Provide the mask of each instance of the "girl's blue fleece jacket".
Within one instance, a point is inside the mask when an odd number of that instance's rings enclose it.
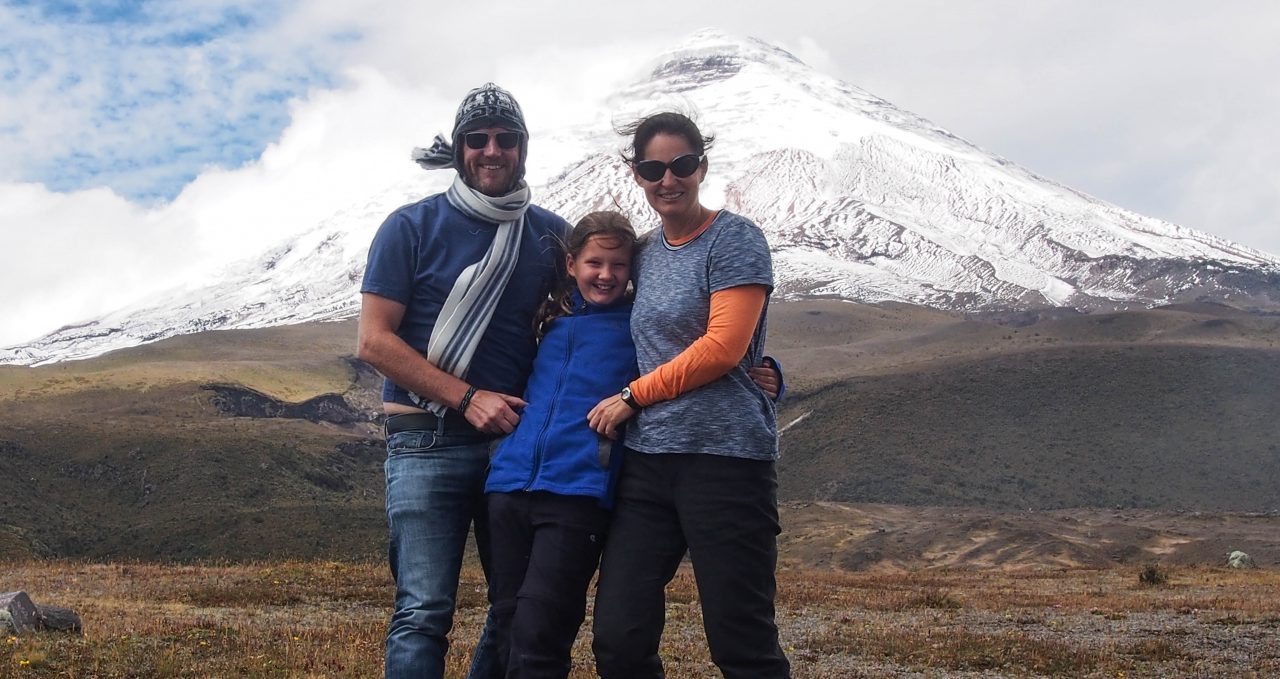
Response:
[[[524,398],[528,403],[515,430],[500,442],[492,458],[485,492],[546,491],[562,495],[594,496],[610,506],[614,475],[620,455],[609,451],[619,449],[590,429],[586,414],[604,398],[616,394],[638,376],[635,348],[630,333],[631,302],[626,300],[602,307],[584,301],[575,289],[573,295],[574,313],[552,320],[538,348]]]

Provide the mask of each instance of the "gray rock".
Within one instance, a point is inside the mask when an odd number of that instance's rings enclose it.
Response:
[[[1247,553],[1237,550],[1231,552],[1228,557],[1227,562],[1227,567],[1236,569],[1257,568],[1256,564],[1252,558]]]
[[[73,633],[73,634],[82,634],[82,624],[81,619],[77,613],[71,609],[53,606],[37,605],[39,620],[39,625],[42,630]]]
[[[14,634],[19,634],[36,631],[39,620],[39,615],[36,606],[25,592],[18,591],[0,594],[0,629],[6,629]]]
[[[73,610],[55,606],[36,605],[25,592],[17,591],[8,593],[0,594],[0,633],[22,634],[39,631],[54,631],[78,634],[82,633],[82,622],[78,614]]]

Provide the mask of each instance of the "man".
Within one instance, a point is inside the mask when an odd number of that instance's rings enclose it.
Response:
[[[386,464],[390,564],[398,592],[387,636],[386,677],[442,677],[468,528],[474,523],[482,567],[487,571],[489,554],[483,488],[492,439],[514,430],[535,348],[533,315],[555,281],[558,244],[569,226],[558,216],[530,204],[527,184],[523,180],[528,140],[522,111],[510,93],[490,83],[469,92],[457,110],[451,146],[442,139],[418,161],[426,167],[455,167],[460,174],[448,191],[396,210],[382,224],[371,247],[363,285],[358,355],[386,377],[383,391],[388,453]],[[471,677],[501,676],[506,661],[495,656],[488,620],[473,658]]]

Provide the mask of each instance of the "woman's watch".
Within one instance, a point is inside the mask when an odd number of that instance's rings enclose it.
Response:
[[[625,386],[620,393],[620,397],[622,401],[634,410],[639,410],[643,408],[635,399],[629,386]]]

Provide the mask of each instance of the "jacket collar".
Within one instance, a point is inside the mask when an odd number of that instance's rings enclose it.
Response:
[[[614,302],[607,305],[601,305],[590,302],[584,299],[575,283],[572,289],[570,298],[573,311],[574,314],[585,313],[595,313],[617,309],[625,305],[630,301],[625,294]]]

